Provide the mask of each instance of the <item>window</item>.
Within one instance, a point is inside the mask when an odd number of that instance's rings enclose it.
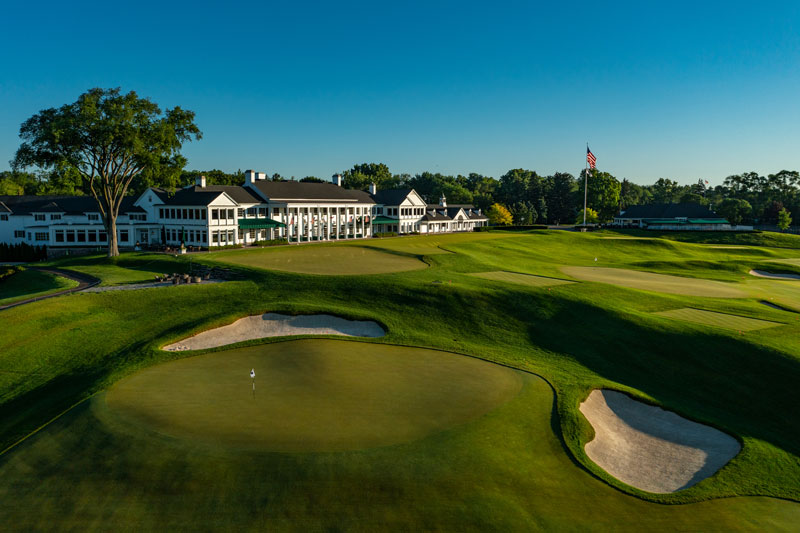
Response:
[[[212,243],[218,243],[219,241],[219,233],[218,231],[214,231],[213,233],[212,231]]]
[[[182,219],[188,219],[188,210],[186,209],[182,209]]]
[[[0,221],[8,221],[8,215],[6,214],[0,214]]]
[[[93,230],[87,232],[87,238],[88,242],[97,242],[97,232]]]
[[[256,230],[254,229],[250,229],[249,232],[249,237],[251,240],[255,240],[256,238]]]
[[[240,228],[238,230],[238,237],[240,241],[244,239],[244,229]]]
[[[77,238],[77,242],[86,242],[86,231],[84,230],[77,230],[76,232]]]
[[[240,218],[244,218],[245,214],[244,215],[245,211],[243,208],[239,208],[238,210],[237,208],[237,216]]]
[[[220,243],[224,243],[223,244],[227,242],[226,238],[226,234],[227,235],[225,231],[220,231],[222,232],[219,232]]]
[[[212,220],[218,220],[219,218],[219,213],[217,209],[212,209],[211,212],[211,216]]]
[[[37,221],[45,221],[45,215],[43,214],[34,214],[34,220]]]
[[[137,214],[129,214],[129,220],[134,221],[145,221],[146,219],[146,214],[139,213]]]
[[[99,221],[100,219],[100,218],[99,214],[87,214],[87,219],[90,221]]]
[[[202,239],[201,239],[203,243],[206,243],[207,241],[207,233],[208,232],[204,231],[202,233]]]
[[[64,231],[62,230],[56,230],[55,233],[55,242],[59,243],[63,243],[64,241]]]
[[[17,238],[24,238],[25,233],[24,232],[23,230],[15,230],[14,233],[14,237]]]
[[[164,218],[164,210],[163,208],[159,208],[159,218]]]
[[[176,219],[176,209],[172,208],[170,210],[170,217],[168,218]]]
[[[194,209],[190,209],[188,212],[188,217],[191,221],[192,220],[195,218],[195,211]]]
[[[268,216],[268,208],[258,208],[258,216],[264,218]]]
[[[98,241],[101,242],[106,242],[107,240],[107,235],[106,231],[99,231],[98,234]]]
[[[220,219],[225,220],[227,219],[227,210],[223,209],[220,209]]]
[[[49,239],[49,234],[46,232],[36,232],[35,235],[35,240],[38,241],[48,241]]]
[[[120,233],[120,241],[123,242],[128,242],[129,238],[129,231],[127,230],[120,230],[119,235]]]
[[[67,230],[66,233],[66,242],[71,243],[75,242],[75,231],[73,230]]]
[[[62,219],[62,215],[60,214],[51,214],[50,216],[50,220],[60,220]]]
[[[235,220],[234,213],[234,209],[228,209],[228,219],[233,220]]]
[[[233,243],[235,242],[235,234],[234,230],[228,230],[228,242],[232,244]]]
[[[205,209],[204,209],[200,211],[202,220],[206,220],[207,216],[207,213]]]

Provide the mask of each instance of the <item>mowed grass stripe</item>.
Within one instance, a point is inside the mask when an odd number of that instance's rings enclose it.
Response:
[[[567,266],[561,267],[561,271],[580,280],[610,284],[630,288],[649,291],[683,295],[725,298],[745,298],[747,294],[732,284],[697,278],[692,278],[653,273],[627,269],[617,268]]]
[[[492,271],[488,272],[471,273],[467,275],[491,280],[537,287],[554,286],[574,283],[573,281],[521,273],[504,271]]]
[[[753,331],[783,325],[781,323],[722,313],[691,308],[682,308],[671,310],[652,313],[654,314],[663,317],[704,325],[739,331]]]

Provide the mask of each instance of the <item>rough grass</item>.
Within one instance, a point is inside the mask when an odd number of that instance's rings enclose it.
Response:
[[[0,440],[9,446],[77,402],[140,369],[184,355],[157,350],[159,346],[241,317],[270,311],[292,313],[332,313],[353,319],[375,319],[389,331],[386,337],[369,342],[436,348],[474,356],[541,374],[558,393],[543,392],[542,406],[525,393],[480,420],[405,445],[340,454],[238,454],[128,436],[120,439],[118,426],[98,425],[83,405],[0,458],[3,482],[3,515],[34,527],[57,515],[77,528],[96,517],[125,519],[146,529],[173,525],[243,529],[261,517],[276,527],[344,528],[443,529],[631,529],[645,524],[660,529],[792,529],[797,523],[798,503],[758,498],[713,498],[766,495],[800,501],[800,421],[793,413],[800,374],[800,323],[794,313],[768,308],[760,299],[800,297],[773,280],[741,279],[740,272],[713,267],[720,258],[749,270],[767,259],[792,259],[800,254],[789,248],[765,248],[766,255],[660,239],[643,241],[602,239],[597,235],[553,231],[458,242],[456,235],[445,247],[454,253],[426,256],[432,268],[385,275],[357,276],[314,276],[243,268],[250,280],[216,285],[68,296],[5,311],[0,336]],[[618,482],[585,457],[582,446],[593,434],[577,406],[593,388],[612,388],[735,435],[743,444],[743,452],[711,478],[673,495],[649,495]],[[467,273],[504,270],[558,278],[562,265],[633,269],[642,261],[651,262],[655,273],[684,263],[686,279],[711,276],[744,291],[746,298],[724,299],[641,291],[597,283],[570,283],[545,291],[519,284],[491,283]],[[781,327],[740,333],[659,318],[652,312],[696,306],[705,310],[789,323]],[[128,266],[138,268],[163,256],[125,254]],[[109,263],[103,275],[126,276],[128,269]],[[647,501],[700,504],[659,506]]]
[[[31,269],[26,269],[0,281],[0,306],[31,298],[38,297],[76,287],[78,282],[56,275]]]

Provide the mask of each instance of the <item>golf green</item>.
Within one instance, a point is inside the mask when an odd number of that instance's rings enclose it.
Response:
[[[357,275],[387,273],[423,269],[428,266],[416,257],[381,251],[357,246],[302,245],[252,250],[237,250],[212,253],[208,257],[229,263],[266,269],[309,274],[336,275]]]
[[[124,417],[169,436],[237,448],[271,451],[340,451],[389,445],[410,441],[481,416],[515,396],[522,386],[519,372],[481,360],[433,350],[333,340],[302,340],[218,352],[161,364],[142,371],[114,385],[105,396],[109,407]],[[256,378],[251,381],[250,370],[255,368]]]

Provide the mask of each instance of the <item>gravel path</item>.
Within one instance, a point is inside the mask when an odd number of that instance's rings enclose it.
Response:
[[[94,287],[83,291],[89,293],[115,291],[123,291],[143,289],[165,287],[208,284],[219,283],[226,281],[225,280],[211,280],[203,280],[198,283],[176,285],[171,282],[156,282],[140,283],[108,286]]]
[[[273,313],[242,318],[231,324],[206,331],[172,344],[162,347],[167,351],[177,351],[207,349],[260,338],[296,335],[334,335],[372,337],[380,337],[385,335],[385,331],[374,321],[354,321],[326,314],[292,316]]]
[[[584,447],[588,457],[613,476],[631,486],[653,493],[671,493],[691,486],[714,474],[738,453],[742,447],[736,439],[714,428],[688,420],[672,412],[634,400],[625,394],[608,390],[594,390],[580,406],[581,411],[595,429],[595,438]]]

